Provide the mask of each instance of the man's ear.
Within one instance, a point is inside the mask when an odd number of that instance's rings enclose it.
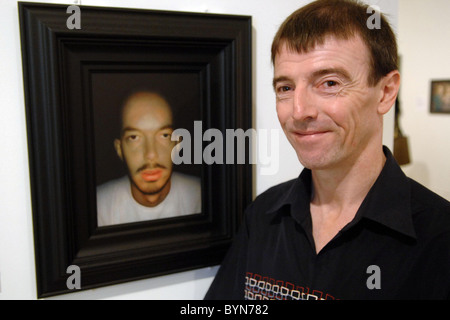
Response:
[[[121,140],[119,139],[115,139],[114,142],[114,147],[119,158],[123,161],[123,157],[121,145]]]
[[[397,96],[400,86],[400,74],[397,70],[392,71],[380,80],[380,98],[378,108],[378,113],[382,115],[386,114],[393,107],[396,100]]]

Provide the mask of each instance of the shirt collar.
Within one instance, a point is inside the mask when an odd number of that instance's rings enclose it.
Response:
[[[414,228],[412,220],[411,197],[410,185],[409,180],[398,165],[391,152],[387,147],[382,147],[386,157],[386,162],[380,174],[361,205],[354,219],[346,228],[349,228],[364,218],[374,221],[409,237],[416,238],[416,234]],[[289,206],[292,217],[299,223],[310,227],[311,223],[310,210],[311,188],[312,182],[311,171],[305,168],[300,175],[291,185],[283,197],[274,202],[266,213],[273,213],[280,212],[282,207]]]

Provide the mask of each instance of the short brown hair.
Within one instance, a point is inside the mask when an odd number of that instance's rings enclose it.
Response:
[[[307,53],[317,45],[323,44],[327,36],[333,36],[339,39],[347,40],[355,36],[359,35],[370,51],[370,69],[368,84],[374,86],[384,76],[390,72],[398,69],[398,58],[396,38],[385,16],[380,13],[380,28],[368,28],[367,21],[373,11],[369,9],[369,5],[350,0],[317,0],[297,10],[286,19],[280,27],[272,43],[272,63],[275,63],[275,59],[282,45],[286,44],[289,49],[298,53]]]

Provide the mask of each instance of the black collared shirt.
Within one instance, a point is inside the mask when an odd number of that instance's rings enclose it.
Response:
[[[312,230],[310,207],[312,178],[310,170],[304,169],[297,179],[275,186],[257,197],[247,210],[241,229],[204,299],[450,299],[450,203],[404,175],[389,150],[384,148],[387,159],[385,166],[354,217],[320,252],[316,254]]]

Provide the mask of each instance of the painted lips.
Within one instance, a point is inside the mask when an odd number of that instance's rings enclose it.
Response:
[[[161,178],[163,171],[162,169],[146,169],[148,170],[144,170],[140,173],[143,180],[147,182],[153,182],[158,180]]]

